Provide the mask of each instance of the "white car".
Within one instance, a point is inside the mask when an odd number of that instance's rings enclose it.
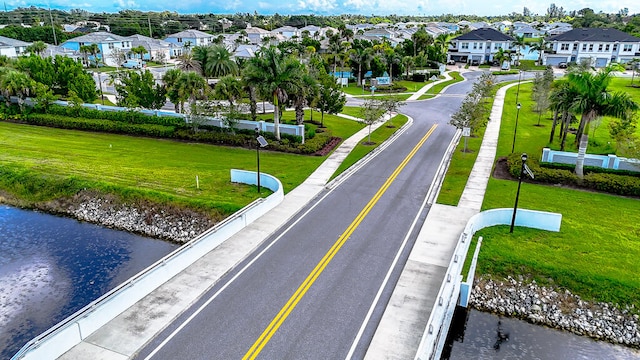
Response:
[[[146,67],[146,63],[143,61],[132,59],[128,59],[130,60],[127,60],[121,64],[122,67],[132,69],[140,69],[144,67]]]

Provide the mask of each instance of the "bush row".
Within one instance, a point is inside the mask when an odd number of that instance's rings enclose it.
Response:
[[[570,169],[564,166],[544,167],[539,164],[538,159],[530,159],[527,164],[534,174],[535,178],[533,182],[540,183],[559,184],[573,186],[577,186],[589,189],[601,191],[613,194],[628,196],[640,196],[640,177],[636,176],[623,175],[616,173],[605,172],[607,169],[596,168],[592,167],[585,168],[585,174],[582,180],[574,173],[575,165]],[[520,175],[522,164],[520,154],[511,154],[507,159],[509,173],[516,178]],[[595,169],[599,169],[596,171],[590,171]]]
[[[106,111],[82,107],[76,108],[68,106],[52,105],[45,111],[50,114],[88,119],[107,120],[136,124],[153,124],[166,126],[183,127],[188,127],[184,119],[180,117],[176,117],[168,116],[166,117],[147,115],[134,110],[128,111]]]
[[[116,121],[79,118],[48,114],[31,114],[21,119],[22,121],[32,125],[46,126],[59,128],[70,129],[104,132],[142,136],[159,137],[163,138],[172,137],[175,131],[175,127],[152,124],[135,124]]]
[[[199,132],[188,128],[150,124],[134,124],[117,121],[89,119],[37,113],[14,119],[27,124],[69,129],[103,132],[163,138],[170,138],[188,141],[204,142],[218,145],[235,146],[250,148],[257,146],[254,132],[249,130],[237,130],[233,133],[227,130],[215,127],[200,127]],[[262,133],[269,142],[268,150],[302,154],[316,154],[332,140],[331,132],[316,133],[302,145],[300,137],[287,134],[281,134],[281,140],[277,142],[273,133]]]

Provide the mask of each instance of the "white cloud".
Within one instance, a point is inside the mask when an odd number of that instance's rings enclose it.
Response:
[[[332,10],[336,9],[337,5],[335,0],[302,0],[298,2],[299,9],[306,10],[311,10],[325,13],[328,12],[332,12]]]
[[[140,6],[133,0],[117,0],[115,7],[119,8],[120,9],[126,9],[137,8]]]

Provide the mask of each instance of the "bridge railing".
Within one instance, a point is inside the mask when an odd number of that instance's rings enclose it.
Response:
[[[115,288],[27,343],[13,356],[11,360],[52,359],[57,358],[150,293],[246,226],[279,204],[284,198],[282,185],[278,179],[270,175],[261,173],[261,184],[274,192],[266,198],[257,199],[229,217],[140,272]],[[231,169],[231,181],[256,185],[257,177],[255,172]]]
[[[484,211],[473,216],[468,222],[463,232],[460,236],[451,259],[443,282],[437,295],[436,300],[425,329],[414,360],[431,360],[440,358],[448,330],[459,298],[462,279],[462,271],[471,241],[476,231],[490,226],[510,224],[513,212],[512,208],[503,208]],[[550,231],[560,231],[562,214],[522,209],[517,209],[515,225]]]

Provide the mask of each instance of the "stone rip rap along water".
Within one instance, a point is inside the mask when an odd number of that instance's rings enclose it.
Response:
[[[0,286],[0,359],[9,359],[28,341],[107,292],[130,277],[175,249],[177,245],[163,241],[151,239],[74,220],[0,205]]]

